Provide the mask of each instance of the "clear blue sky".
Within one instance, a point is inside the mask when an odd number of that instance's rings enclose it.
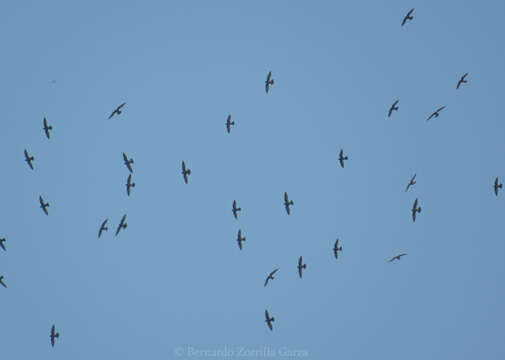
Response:
[[[491,187],[496,176],[505,181],[505,130],[503,110],[505,7],[504,1],[463,2],[397,1],[226,1],[16,1],[0,5],[1,68],[0,135],[1,180],[0,237],[7,237],[7,252],[0,251],[0,272],[9,288],[0,288],[0,351],[2,359],[162,359],[211,357],[212,351],[247,349],[249,353],[267,348],[279,359],[288,351],[301,350],[296,358],[325,359],[505,359],[505,300],[505,191],[496,198]],[[132,195],[128,199],[125,188],[128,171],[123,164],[122,152],[135,159]],[[414,224],[409,209],[417,197],[423,210]],[[61,335],[53,349],[49,343],[49,330],[54,322]],[[192,170],[188,185],[184,184],[180,170],[182,159]],[[285,190],[295,202],[289,217],[282,205]],[[298,278],[296,265],[301,254],[308,265],[302,280]],[[263,89],[267,72],[272,70],[275,83],[268,95]],[[264,320],[265,308],[275,317],[274,332],[269,331]],[[35,156],[33,172],[23,161],[25,147]],[[342,147],[349,157],[344,170],[337,164],[337,154]],[[41,130],[44,116],[54,128],[50,141]],[[129,227],[114,237],[115,228],[125,213]],[[337,236],[344,250],[336,261],[331,251]],[[48,217],[39,209],[39,194],[51,204]],[[230,210],[234,198],[243,210],[235,221]],[[227,114],[237,123],[230,135],[224,131]],[[108,217],[110,230],[97,239],[98,227]],[[121,102],[127,103],[121,116],[106,119]],[[414,20],[401,27],[402,17],[414,6]],[[265,276],[279,266],[277,277],[264,289]],[[235,240],[239,228],[247,239],[241,252]],[[398,98],[400,109],[387,119],[387,109]],[[404,188],[415,172],[418,183],[405,194]],[[441,105],[447,106],[436,119],[424,120]],[[468,83],[456,90],[457,80],[468,71]],[[386,261],[402,251],[409,254],[398,262]]]

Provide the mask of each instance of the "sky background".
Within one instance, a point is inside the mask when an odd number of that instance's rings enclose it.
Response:
[[[0,340],[2,359],[152,359],[207,358],[217,350],[254,352],[269,348],[275,358],[346,359],[505,359],[505,260],[505,191],[496,198],[492,186],[496,176],[505,182],[503,94],[505,51],[503,45],[505,5],[504,1],[420,2],[397,1],[190,1],[17,1],[0,4],[1,77],[0,96],[0,143],[1,175],[0,237],[6,237],[7,252],[0,251],[0,269],[8,288],[0,288]],[[124,189],[128,173],[122,159],[122,152],[135,159],[131,198]],[[285,190],[295,204],[289,217],[282,206]],[[51,349],[49,331],[53,322],[62,335]],[[413,224],[410,209],[417,197],[423,210]],[[302,280],[297,277],[297,259],[302,254],[307,267]],[[193,171],[186,186],[181,175],[181,160]],[[276,83],[266,95],[263,82],[270,70]],[[49,141],[41,127],[44,116],[54,128]],[[124,213],[129,227],[115,237],[114,232]],[[336,160],[340,148],[350,157],[342,170]],[[273,333],[265,325],[265,308],[275,317]],[[331,250],[337,237],[344,249],[336,261]],[[247,238],[242,251],[238,248],[235,236],[239,228]],[[264,289],[263,284],[268,273],[279,266],[277,277]],[[25,147],[35,158],[33,172],[24,161]],[[39,209],[39,194],[50,204],[48,217]],[[230,135],[224,131],[227,114],[237,123]],[[235,221],[230,210],[234,199],[243,210]],[[403,16],[414,6],[414,20],[401,27]],[[109,120],[110,112],[125,101],[124,113]],[[109,231],[96,238],[103,219],[109,218]],[[397,98],[400,109],[387,119],[387,110]],[[404,188],[415,172],[418,183],[406,193]],[[457,80],[468,71],[468,83],[456,90]],[[447,106],[436,119],[425,119],[441,105]],[[409,253],[398,262],[388,263],[392,255]]]

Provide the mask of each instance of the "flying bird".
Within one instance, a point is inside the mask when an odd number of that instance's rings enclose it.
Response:
[[[413,18],[412,14],[414,10],[414,8],[412,8],[403,19],[401,26],[404,26],[408,19],[409,20],[413,20],[414,16]]]
[[[245,241],[246,241],[246,237],[242,237],[242,234],[240,228],[238,231],[237,240],[240,250],[242,250],[242,242]]]
[[[343,151],[343,149],[341,149],[339,154],[339,158],[338,159],[342,168],[344,168],[344,161],[347,160],[348,160],[348,156],[344,156]]]
[[[268,275],[268,278],[267,276],[266,280],[264,284],[264,287],[266,287],[269,281],[270,280],[274,280],[274,276],[273,275],[280,269],[278,268],[274,270]]]
[[[266,320],[265,320],[268,326],[271,331],[273,330],[272,322],[276,321],[274,317],[270,317],[268,310],[265,310],[265,314]]]
[[[460,85],[463,83],[467,83],[466,77],[469,73],[468,72],[464,74],[460,79],[457,84],[457,89],[459,89]]]
[[[131,188],[136,186],[134,182],[133,183],[131,182],[132,176],[131,172],[128,177],[126,185],[127,191],[128,196],[130,196]]]
[[[33,165],[32,161],[33,162],[35,158],[33,156],[29,156],[28,152],[25,148],[24,150],[25,160],[30,168],[33,170],[34,169]]]
[[[5,238],[0,238],[0,246],[5,252],[6,250],[5,244],[6,240]]]
[[[439,116],[439,112],[445,108],[447,106],[443,106],[439,108],[428,117],[426,121],[427,121],[434,117],[438,117]]]
[[[3,274],[1,277],[0,275],[0,284],[5,288],[7,288],[7,286],[3,280],[4,278]]]
[[[236,199],[235,201],[234,199],[233,204],[232,210],[234,218],[237,219],[238,215],[237,217],[238,212],[242,210],[241,208],[237,208]]]
[[[51,330],[50,336],[51,342],[51,346],[54,347],[55,343],[55,339],[58,338],[59,338],[59,332],[56,332],[55,326],[53,323]]]
[[[231,126],[235,125],[235,122],[233,121],[231,121],[231,115],[232,114],[228,115],[226,123],[227,133],[230,133],[231,131]]]
[[[392,105],[389,110],[388,115],[388,117],[391,117],[393,111],[398,111],[399,107],[398,105],[397,107],[397,105],[399,101],[400,100],[396,100]]]
[[[107,231],[108,229],[108,227],[106,225],[108,221],[108,217],[107,219],[105,219],[101,225],[101,226],[98,233],[98,238],[100,238],[102,234],[103,231]]]
[[[51,206],[50,205],[49,203],[44,203],[44,201],[42,197],[43,196],[39,196],[39,198],[40,206],[45,214],[48,215],[48,212],[47,207]]]
[[[121,230],[122,229],[126,229],[128,225],[125,221],[127,215],[125,214],[122,218],[119,225],[118,226],[115,235],[118,236],[118,235]]]
[[[288,199],[288,195],[286,191],[284,194],[284,204],[287,214],[290,215],[290,206],[294,205],[294,203],[293,201]]]
[[[388,261],[391,262],[395,260],[401,260],[399,259],[403,256],[409,255],[406,253],[402,253],[404,254],[400,254],[396,256],[395,256]]]
[[[405,190],[406,193],[410,187],[411,186],[415,185],[416,184],[415,177],[416,179],[416,175],[415,173],[413,177],[412,177]]]
[[[54,129],[53,128],[52,126],[48,126],[47,120],[44,116],[43,122],[43,126],[44,124],[43,128],[45,132],[47,138],[50,139],[50,130]]]
[[[416,213],[421,213],[421,209],[420,205],[418,208],[418,200],[417,197],[413,205],[412,210],[412,214],[413,222],[415,222],[416,218]]]
[[[187,169],[184,161],[182,161],[182,174],[184,178],[185,183],[187,184],[188,182],[188,177],[191,173],[191,169],[188,168]]]
[[[336,239],[336,241],[333,249],[335,258],[338,259],[338,251],[342,251],[342,246],[339,247],[338,244],[339,246],[339,239]]]
[[[496,196],[498,196],[498,189],[502,188],[503,186],[503,184],[501,183],[499,183],[498,176],[495,180],[494,185],[494,191]]]
[[[270,86],[274,84],[274,79],[271,78],[272,73],[270,71],[267,76],[267,78],[265,82],[265,87],[266,93],[268,93],[270,88]]]
[[[111,119],[115,114],[120,115],[122,112],[122,107],[127,103],[123,103],[117,107],[111,114],[108,119]]]
[[[134,164],[134,159],[132,158],[128,159],[127,155],[123,152],[123,157],[125,166],[126,166],[131,174],[133,171],[133,169],[131,165]]]
[[[302,256],[300,256],[298,262],[298,269],[299,277],[302,278],[302,269],[305,269],[307,265],[305,264],[303,264]]]

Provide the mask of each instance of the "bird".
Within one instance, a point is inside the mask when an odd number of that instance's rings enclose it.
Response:
[[[290,215],[290,206],[294,205],[294,201],[288,199],[288,195],[286,191],[284,194],[284,204],[287,214]]]
[[[50,205],[49,203],[44,203],[44,201],[42,197],[43,196],[39,196],[39,198],[40,206],[45,214],[48,215],[48,212],[47,207],[51,206]]]
[[[5,244],[6,240],[5,238],[0,238],[0,246],[5,252],[6,250]]]
[[[279,269],[280,268],[277,268],[274,270],[268,275],[264,284],[264,286],[265,288],[269,281],[269,280],[273,280],[274,278],[273,274],[274,275]]]
[[[182,172],[184,179],[184,180],[187,185],[188,181],[188,176],[191,175],[191,169],[188,168],[187,169],[184,161],[182,161]]]
[[[133,181],[133,183],[131,182],[132,176],[131,172],[128,177],[126,185],[128,197],[129,195],[130,197],[131,187],[135,187],[135,183]]]
[[[122,229],[126,229],[128,225],[125,221],[127,215],[125,214],[122,218],[119,225],[118,226],[115,235],[118,236],[118,235],[121,230]]]
[[[111,119],[115,114],[119,115],[123,112],[121,111],[122,107],[126,104],[125,102],[123,103],[116,108],[111,114],[108,119]]]
[[[466,77],[469,73],[468,72],[464,74],[460,79],[457,84],[457,85],[456,89],[460,89],[459,88],[462,83],[466,83],[469,82],[465,79]]]
[[[108,227],[106,225],[108,221],[108,217],[107,219],[105,219],[101,225],[101,226],[98,233],[98,238],[100,238],[102,234],[103,231],[107,231],[108,229]]]
[[[55,343],[55,338],[59,338],[59,332],[56,332],[55,326],[53,323],[51,330],[50,336],[51,342],[51,346],[54,347]]]
[[[302,278],[302,269],[305,269],[307,265],[305,264],[303,264],[302,256],[300,256],[298,262],[298,269],[299,277]]]
[[[498,189],[503,187],[503,185],[501,182],[500,184],[497,176],[494,183],[494,191],[496,196],[498,196]]]
[[[7,286],[4,281],[3,278],[4,280],[4,276],[2,276],[4,275],[0,276],[0,284],[5,288],[7,288]]]
[[[414,10],[414,8],[412,8],[403,19],[401,26],[404,26],[408,19],[409,20],[413,20],[414,16],[413,18],[412,14]]]
[[[265,87],[266,93],[268,93],[270,88],[270,86],[274,84],[274,79],[271,78],[272,73],[270,71],[267,76],[267,78],[265,82]]]
[[[33,156],[29,156],[28,152],[25,148],[24,150],[25,160],[30,168],[33,170],[34,169],[33,165],[32,161],[33,162],[35,158]]]
[[[420,205],[418,208],[418,200],[417,197],[413,205],[412,210],[412,214],[413,222],[415,222],[416,218],[416,213],[421,213],[421,209]]]
[[[232,114],[228,115],[226,123],[227,133],[230,133],[231,131],[231,126],[235,125],[235,122],[233,121],[231,121],[231,115]]]
[[[272,322],[276,321],[274,317],[270,317],[269,314],[268,310],[265,310],[265,314],[266,320],[265,320],[268,326],[271,331],[273,330]]]
[[[406,193],[410,187],[411,186],[415,184],[416,184],[415,177],[416,179],[416,175],[415,173],[413,177],[412,177],[405,190]]]
[[[233,202],[233,205],[232,210],[234,218],[236,219],[238,218],[237,213],[238,215],[238,212],[242,210],[241,208],[237,208],[236,201],[235,199]]]
[[[404,253],[400,254],[396,256],[395,256],[388,261],[391,262],[395,260],[401,260],[399,259],[403,256],[409,255],[407,253]]]
[[[246,237],[242,237],[242,233],[240,228],[238,231],[237,238],[237,240],[240,250],[242,250],[242,242],[245,241],[246,241]]]
[[[439,116],[439,112],[445,108],[447,106],[443,106],[439,108],[428,117],[426,121],[430,120],[433,117],[437,117]]]
[[[336,239],[336,241],[333,249],[335,258],[338,259],[338,251],[342,251],[342,246],[339,247],[338,244],[339,246],[339,239]]]
[[[134,164],[134,158],[128,159],[127,155],[123,152],[123,157],[125,166],[126,166],[131,174],[133,171],[133,169],[131,165]]]
[[[50,139],[50,130],[54,129],[53,128],[52,126],[48,126],[47,120],[44,116],[43,122],[44,126],[43,128],[45,132],[47,138]]]
[[[344,156],[343,151],[343,149],[341,149],[339,154],[339,158],[338,159],[342,168],[344,168],[344,161],[347,160],[348,160],[348,156]]]
[[[388,117],[391,117],[393,111],[398,111],[399,107],[398,105],[397,107],[397,105],[399,101],[400,100],[396,100],[392,105],[389,110],[388,115]]]

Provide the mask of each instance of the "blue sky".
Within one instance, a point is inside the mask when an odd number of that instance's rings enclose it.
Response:
[[[389,1],[321,2],[284,1],[226,2],[110,1],[106,2],[20,1],[0,5],[2,56],[0,96],[2,181],[1,237],[6,237],[7,252],[0,252],[0,272],[9,288],[0,288],[2,359],[137,359],[208,358],[217,350],[247,351],[253,359],[266,347],[278,358],[345,359],[504,359],[505,247],[505,193],[495,196],[492,187],[495,177],[505,180],[503,93],[505,53],[503,46],[505,3],[498,1],[450,3]],[[121,153],[135,158],[131,198],[124,187],[128,174]],[[423,210],[414,224],[409,209],[417,197]],[[53,349],[49,343],[49,330],[54,322],[61,335]],[[283,209],[283,192],[296,202],[289,217]],[[182,159],[193,171],[186,186],[180,173]],[[46,139],[41,126],[44,116],[54,128],[51,139]],[[338,165],[336,155],[342,147],[349,157],[344,170]],[[22,159],[25,147],[35,158],[33,172]],[[265,308],[275,317],[273,333],[264,324]],[[129,227],[114,237],[115,228],[125,213]],[[276,81],[267,95],[263,88],[268,70]],[[38,206],[39,194],[51,204],[47,217]],[[299,280],[296,265],[301,254],[308,266]],[[336,261],[331,251],[337,237],[344,249]],[[263,284],[268,273],[279,266],[277,277],[264,289]],[[98,226],[109,217],[109,231],[97,239]],[[107,119],[113,108],[126,101],[123,114]],[[414,20],[401,27],[402,17],[414,6]],[[247,239],[241,252],[235,240],[239,228]],[[234,199],[243,210],[235,221],[230,210]],[[230,113],[237,125],[226,135],[225,120]],[[400,109],[387,119],[387,110],[397,98]],[[468,83],[456,90],[457,79],[468,71]],[[405,194],[405,186],[415,172],[418,183]],[[441,105],[447,106],[436,119],[424,120]],[[409,253],[398,262],[387,262],[394,254]]]

